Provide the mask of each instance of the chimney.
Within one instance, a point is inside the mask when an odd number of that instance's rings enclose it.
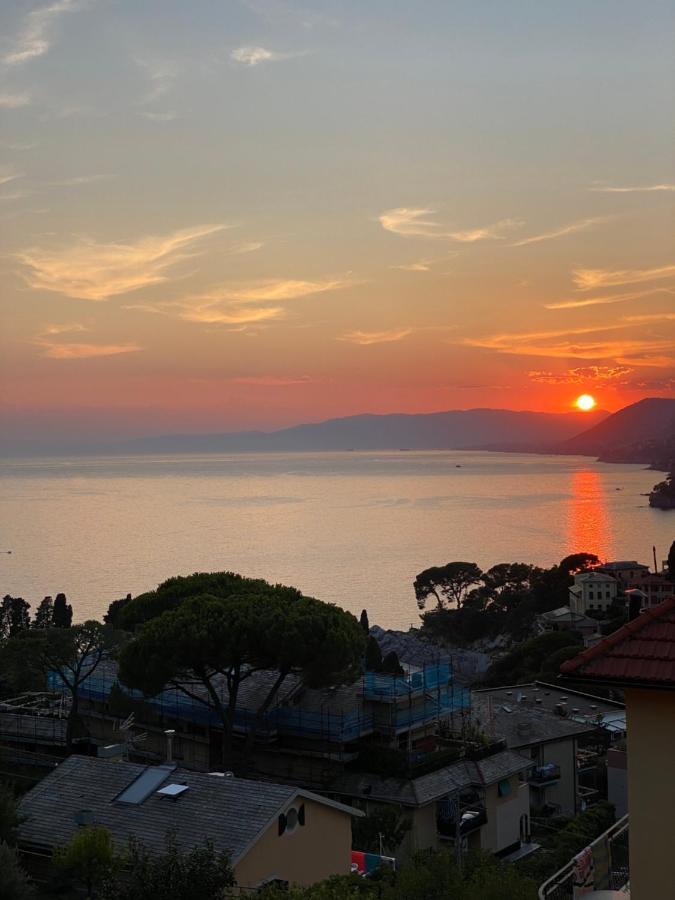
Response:
[[[168,729],[164,732],[167,739],[167,753],[166,764],[173,764],[173,738],[175,734],[175,729]]]

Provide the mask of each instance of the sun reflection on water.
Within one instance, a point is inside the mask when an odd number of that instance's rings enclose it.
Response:
[[[567,510],[567,552],[584,552],[593,553],[601,559],[611,558],[611,536],[609,530],[609,519],[605,494],[601,477],[597,472],[586,470],[572,473],[571,482],[571,497]]]

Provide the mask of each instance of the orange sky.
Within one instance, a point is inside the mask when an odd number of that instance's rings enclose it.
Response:
[[[675,193],[670,116],[675,98],[673,6],[654,0],[638,5],[610,0],[535,5],[515,0],[506,11],[489,2],[429,3],[423,15],[383,2],[230,2],[192,6],[176,1],[57,3],[9,3],[0,24],[0,222],[3,244],[2,406],[9,436],[47,443],[56,435],[139,434],[164,431],[266,428],[364,411],[425,411],[483,406],[565,411],[580,393],[589,392],[609,411],[646,396],[673,396],[675,269],[672,210]]]

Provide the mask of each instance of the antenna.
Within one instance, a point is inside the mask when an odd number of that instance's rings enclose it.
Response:
[[[653,552],[654,568],[655,574],[658,574],[658,570],[656,552],[655,546],[653,546]]]

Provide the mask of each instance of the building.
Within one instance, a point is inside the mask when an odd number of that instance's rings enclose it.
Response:
[[[561,666],[561,680],[624,690],[629,727],[628,740],[628,791],[630,826],[629,839],[630,861],[630,887],[632,900],[650,900],[675,896],[671,855],[675,836],[675,828],[671,813],[675,805],[675,622],[675,598],[670,598],[658,606],[645,611],[601,642]]]
[[[599,633],[600,623],[595,619],[572,611],[568,605],[538,615],[539,626],[545,631],[576,631],[581,635],[586,645],[594,642]]]
[[[406,779],[359,772],[344,772],[331,786],[331,795],[369,814],[381,806],[394,806],[408,822],[411,828],[397,852],[397,858],[404,858],[417,851],[452,845],[459,839],[463,850],[480,849],[503,855],[525,855],[529,848],[529,789],[526,774],[531,765],[530,759],[510,751],[497,749],[480,758],[463,758],[451,764],[415,778]]]
[[[629,586],[627,592],[638,590],[644,595],[643,607],[648,608],[655,607],[671,596],[675,596],[675,583],[662,575],[649,574]]]
[[[90,757],[70,756],[22,798],[19,809],[22,819],[18,831],[18,845],[32,868],[41,864],[46,872],[53,848],[64,845],[84,824],[97,824],[107,828],[119,849],[126,848],[131,837],[137,839],[151,852],[163,851],[167,832],[173,832],[180,848],[188,850],[211,840],[216,852],[227,852],[239,887],[253,890],[269,882],[308,885],[336,874],[349,874],[351,863],[351,819],[364,813],[338,802],[295,787],[187,771],[169,763],[153,767]]]
[[[572,817],[605,794],[603,774],[607,746],[625,735],[625,711],[621,704],[540,682],[472,691],[472,715],[475,725],[491,737],[504,739],[508,748],[529,759],[531,763],[528,775],[532,815],[559,814]]]
[[[619,584],[623,588],[633,585],[639,585],[642,579],[650,575],[650,570],[648,565],[641,564],[634,560],[627,561],[618,561],[606,562],[594,568],[594,571],[613,577]]]
[[[606,612],[611,605],[616,601],[618,593],[618,583],[614,576],[596,570],[592,571],[579,573],[574,576],[574,583],[569,590],[569,605],[572,612],[578,615],[592,615],[594,611]]]
[[[455,684],[450,662],[407,668],[401,677],[368,672],[354,683],[317,689],[307,688],[297,675],[288,676],[269,710],[256,722],[257,714],[279,672],[257,671],[241,682],[234,722],[235,740],[241,745],[256,723],[255,747],[247,753],[247,764],[264,777],[320,789],[331,782],[357,756],[364,741],[404,752],[413,759],[438,749],[437,735],[440,725],[470,706],[469,690]],[[206,772],[222,766],[222,726],[202,685],[190,684],[191,698],[176,688],[169,688],[153,698],[145,698],[137,692],[120,689],[115,661],[106,659],[80,688],[80,708],[90,737],[99,743],[126,742],[131,757],[154,762],[163,758],[166,728],[175,729],[174,755],[181,765]],[[224,679],[219,688],[223,702],[227,703],[227,689]],[[145,736],[141,745],[134,738],[140,731]]]

